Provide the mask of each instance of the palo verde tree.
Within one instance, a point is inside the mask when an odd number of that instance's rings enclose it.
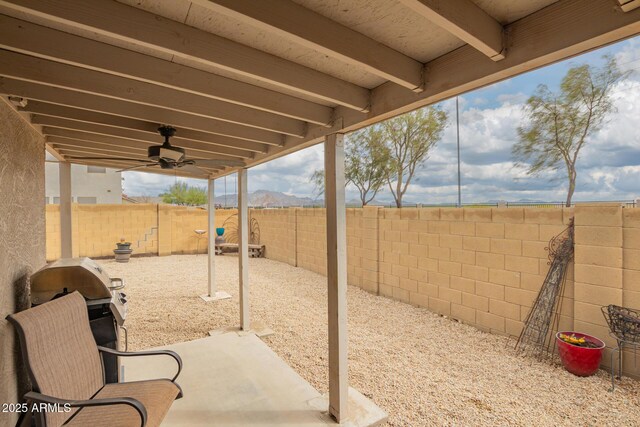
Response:
[[[387,148],[384,144],[382,128],[374,125],[354,132],[348,136],[345,153],[345,176],[347,184],[352,184],[357,188],[362,206],[365,206],[372,201],[386,182],[386,171],[389,157]]]
[[[383,140],[383,133],[380,127],[375,125],[354,132],[348,135],[345,148],[345,185],[353,184],[359,192],[359,197],[363,207],[372,201],[386,182],[386,171],[389,155]],[[314,186],[317,197],[324,193],[324,170],[317,170],[310,176],[310,181]]]
[[[518,128],[519,141],[513,146],[512,153],[516,166],[526,166],[528,175],[537,175],[546,170],[557,170],[564,165],[568,182],[566,206],[570,207],[576,184],[577,172],[576,165],[581,151],[591,134],[600,129],[607,117],[614,109],[611,97],[611,91],[615,83],[625,77],[612,57],[605,57],[607,63],[601,68],[595,68],[589,65],[576,66],[569,69],[562,81],[558,92],[554,93],[545,85],[539,85],[535,93],[528,99],[524,109],[525,113],[525,124]]]
[[[382,135],[386,151],[388,157],[385,172],[385,179],[392,194],[398,208],[402,207],[402,199],[418,167],[422,165],[428,158],[430,150],[434,148],[441,138],[443,131],[447,124],[448,117],[446,113],[439,108],[430,106],[394,118],[381,123]]]
[[[177,182],[168,189],[165,193],[161,194],[164,203],[177,205],[198,206],[203,205],[207,203],[207,194],[204,188],[198,187],[192,187],[184,182]]]
[[[314,201],[316,201],[324,194],[325,186],[325,174],[323,169],[318,169],[320,170],[315,170],[309,178],[309,182],[314,186]]]

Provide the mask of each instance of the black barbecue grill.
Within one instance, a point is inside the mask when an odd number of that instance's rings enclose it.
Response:
[[[94,261],[87,257],[81,258],[60,259],[42,268],[31,276],[31,302],[33,307],[72,292],[77,291],[83,295],[86,301],[91,328],[97,345],[118,350],[124,348],[126,352],[127,340],[125,322],[127,311],[127,304],[126,295],[119,290],[124,289],[124,281],[119,278],[112,278]],[[117,356],[104,354],[103,359],[105,374],[105,382],[110,383],[116,383],[119,379],[119,366]],[[120,335],[124,335],[123,341]]]

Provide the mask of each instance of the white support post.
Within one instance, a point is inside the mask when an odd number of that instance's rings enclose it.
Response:
[[[246,167],[238,170],[237,174],[238,196],[238,243],[239,275],[240,324],[241,330],[250,330],[249,282],[248,277],[248,237],[249,239],[248,202],[247,171]]]
[[[217,290],[215,275],[215,240],[216,236],[215,217],[215,202],[214,179],[209,179],[208,182],[208,295],[201,295],[202,299],[207,302],[212,301],[231,298],[231,296],[226,292]]]
[[[72,201],[71,178],[71,164],[67,162],[59,162],[59,186],[60,220],[61,258],[69,258],[73,257],[72,226]]]
[[[348,342],[347,335],[347,272],[345,186],[344,163],[344,146],[342,134],[331,134],[325,138],[325,190],[327,250],[328,308],[329,382],[329,412],[339,423],[347,419],[348,387],[347,349]]]

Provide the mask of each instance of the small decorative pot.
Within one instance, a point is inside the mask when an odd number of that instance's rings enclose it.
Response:
[[[120,242],[116,244],[118,248],[114,250],[115,258],[116,262],[125,263],[129,262],[130,257],[133,250],[130,248],[131,244],[130,242]]]
[[[575,375],[585,377],[593,375],[599,369],[605,343],[598,338],[582,333],[569,331],[563,332],[556,333],[556,339],[559,355],[562,363],[566,370]],[[582,338],[590,344],[590,347],[581,346],[567,342],[560,338],[561,333],[563,335],[572,335],[579,339]]]
[[[225,230],[223,227],[219,227],[217,228],[216,229],[216,233],[215,242],[216,244],[220,244],[225,243],[225,240],[223,236]]]

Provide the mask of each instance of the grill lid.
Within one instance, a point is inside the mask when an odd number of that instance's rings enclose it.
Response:
[[[77,290],[87,299],[111,298],[110,286],[111,280],[108,274],[92,259],[86,257],[82,258],[69,258],[56,261],[42,268],[31,276],[31,304],[40,304],[49,301],[56,295],[64,292],[65,287],[69,293]]]

